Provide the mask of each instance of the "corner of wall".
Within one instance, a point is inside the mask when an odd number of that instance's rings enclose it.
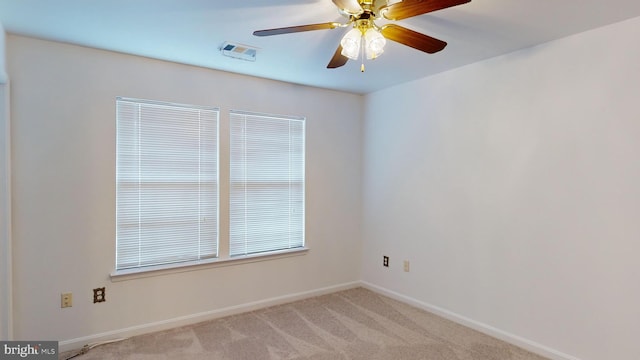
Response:
[[[8,77],[5,68],[5,32],[0,22],[0,155],[0,265],[0,339],[12,339],[12,275],[11,271],[12,267],[11,244],[11,197],[10,174],[10,160],[11,156],[10,149],[9,104],[9,90]]]
[[[5,53],[6,49],[5,44],[6,38],[4,29],[1,22],[0,25],[0,84],[5,84],[8,80],[8,76],[6,70],[6,57]]]

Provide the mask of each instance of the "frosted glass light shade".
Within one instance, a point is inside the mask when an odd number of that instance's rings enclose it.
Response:
[[[364,35],[366,47],[365,47],[367,59],[375,59],[384,52],[384,47],[386,43],[386,39],[379,32],[372,28],[369,28]]]
[[[353,60],[357,60],[359,55],[362,38],[362,35],[360,30],[356,28],[352,28],[342,39],[340,43],[341,43],[342,49],[341,54],[346,57]]]

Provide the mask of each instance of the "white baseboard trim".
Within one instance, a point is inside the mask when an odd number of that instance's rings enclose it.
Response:
[[[85,345],[125,338],[169,329],[193,324],[214,319],[274,306],[349,289],[361,286],[360,282],[357,281],[328,287],[271,298],[243,304],[179,317],[151,323],[100,333],[78,338],[61,341],[59,343],[59,351],[63,352],[81,348]]]
[[[418,300],[387,289],[364,281],[362,281],[361,286],[370,290],[437,315],[493,337],[509,343],[539,355],[554,360],[581,360],[573,356],[561,352],[530,340],[521,337],[474,320],[445,309]]]

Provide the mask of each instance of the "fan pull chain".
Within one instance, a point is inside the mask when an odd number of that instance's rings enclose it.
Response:
[[[364,34],[362,35],[361,48],[361,59],[362,63],[361,64],[361,68],[360,70],[363,74],[365,71],[365,67],[364,63],[365,59],[365,43]]]

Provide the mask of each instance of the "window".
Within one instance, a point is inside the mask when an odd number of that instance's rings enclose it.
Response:
[[[139,268],[150,266],[195,261],[217,257],[218,248],[218,109],[125,98],[116,98],[117,120],[117,217],[117,235],[116,270]]]
[[[296,118],[232,111],[230,117],[230,257],[304,247],[305,142],[305,122],[303,118]]]

